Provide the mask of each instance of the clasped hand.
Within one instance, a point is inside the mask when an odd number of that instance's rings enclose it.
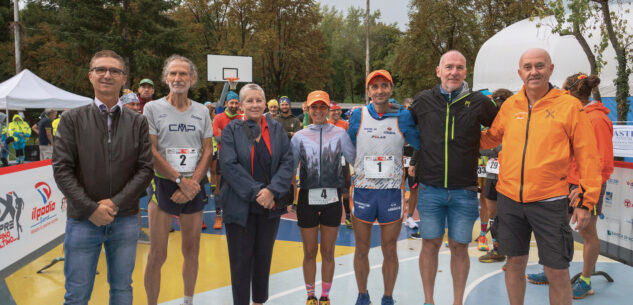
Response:
[[[273,208],[275,204],[274,199],[274,195],[270,190],[266,188],[262,188],[258,193],[256,197],[256,202],[263,207],[267,209],[271,209]]]

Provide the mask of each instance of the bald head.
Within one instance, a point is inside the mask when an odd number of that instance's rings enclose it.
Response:
[[[450,50],[442,55],[439,62],[438,67],[442,67],[442,65],[445,59],[448,58],[452,58],[456,59],[463,60],[464,65],[466,65],[466,59],[464,55],[460,52],[456,50]]]
[[[553,72],[554,66],[552,63],[550,55],[546,50],[538,48],[530,49],[523,53],[520,59],[518,73],[524,84],[525,91],[529,99],[531,95],[536,99],[538,99],[545,95],[549,90],[549,80]]]
[[[461,88],[466,77],[466,58],[459,51],[451,50],[442,55],[438,67],[436,67],[436,75],[441,81],[441,87],[448,92],[453,92]]]

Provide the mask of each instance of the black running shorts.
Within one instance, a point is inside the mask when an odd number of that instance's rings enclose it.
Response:
[[[340,200],[341,196],[341,189],[337,189],[339,201],[325,205],[309,205],[308,200],[309,190],[300,189],[298,198],[297,213],[298,225],[302,228],[311,228],[319,226],[317,225],[322,225],[330,227],[337,227],[341,224],[342,212],[342,204]]]
[[[157,199],[159,208],[165,212],[173,215],[188,214],[192,214],[200,211],[204,209],[204,205],[207,203],[205,199],[206,197],[205,184],[208,183],[206,175],[205,176],[200,183],[201,190],[194,198],[194,199],[186,203],[182,204],[175,203],[170,199],[174,192],[179,189],[178,185],[170,180],[155,176],[154,179],[156,186],[155,195]]]

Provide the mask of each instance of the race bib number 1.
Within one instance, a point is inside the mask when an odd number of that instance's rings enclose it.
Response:
[[[339,201],[337,189],[335,188],[318,188],[314,189],[309,189],[309,205],[324,205],[332,203]]]
[[[365,178],[384,179],[389,179],[394,178],[394,170],[395,164],[393,154],[388,156],[365,156],[364,159]]]
[[[170,165],[173,169],[181,173],[187,173],[194,172],[196,167],[198,163],[199,154],[199,150],[194,148],[166,148],[166,160]]]
[[[480,165],[477,170],[477,174],[479,178],[485,178],[487,177],[486,172],[486,167],[482,165]]]

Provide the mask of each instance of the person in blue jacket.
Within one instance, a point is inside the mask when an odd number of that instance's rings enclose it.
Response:
[[[223,220],[226,226],[226,230],[234,305],[249,305],[251,290],[253,304],[263,304],[268,298],[268,286],[272,253],[281,215],[286,212],[286,207],[281,203],[289,191],[294,170],[292,153],[287,135],[281,124],[275,120],[267,120],[263,114],[266,107],[266,101],[263,89],[257,84],[246,84],[240,91],[239,98],[241,107],[244,112],[244,118],[231,121],[224,129],[221,136],[222,145],[219,154],[219,160],[224,182],[221,187],[220,196],[223,206]]]
[[[383,256],[384,293],[381,304],[386,305],[395,304],[392,296],[398,271],[397,240],[401,229],[404,212],[404,185],[403,148],[406,142],[416,149],[420,149],[419,133],[409,111],[399,104],[389,102],[393,89],[393,79],[387,70],[377,70],[368,75],[366,81],[366,90],[372,102],[368,105],[354,111],[350,117],[348,133],[356,148],[353,182],[353,226],[356,242],[354,264],[359,294],[355,305],[367,305],[371,303],[367,289],[367,280],[369,272],[368,252],[370,247],[373,222],[378,221],[381,229],[381,245]]]

